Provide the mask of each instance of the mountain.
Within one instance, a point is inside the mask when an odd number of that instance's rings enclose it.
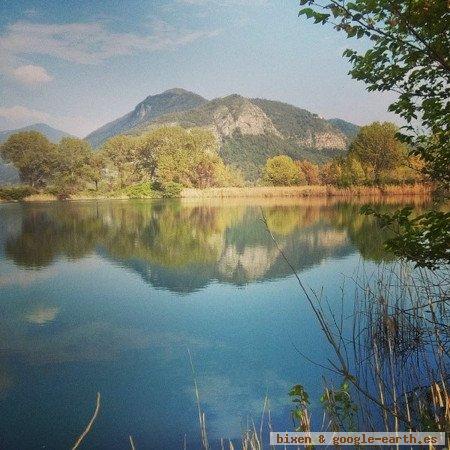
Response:
[[[46,124],[42,123],[37,123],[31,125],[16,129],[12,130],[0,131],[0,143],[5,142],[10,135],[20,132],[29,131],[37,131],[47,137],[51,142],[58,143],[63,137],[67,137],[71,136],[71,135],[63,131],[53,128]]]
[[[350,138],[352,139],[356,136],[358,132],[360,127],[359,126],[345,120],[337,118],[332,118],[334,119],[329,119],[328,122],[335,127],[339,129],[346,135]]]
[[[345,153],[351,136],[332,123],[308,111],[282,102],[253,98],[246,98],[236,94],[212,100],[203,104],[196,108],[186,111],[163,115],[150,122],[134,128],[129,132],[136,134],[163,124],[176,124],[186,127],[205,127],[214,132],[220,141],[220,153],[225,162],[241,169],[248,180],[256,180],[260,175],[261,169],[267,158],[285,153],[295,159],[307,159],[320,163]]]
[[[105,125],[86,136],[86,140],[94,147],[98,147],[108,139],[113,136],[120,134],[125,134],[134,128],[142,126],[151,122],[162,115],[179,111],[183,111],[195,108],[208,101],[197,94],[178,88],[174,88],[157,95],[149,96],[135,107],[134,110],[115,120]]]
[[[10,135],[20,132],[27,131],[38,131],[44,135],[52,142],[57,143],[64,137],[68,137],[72,135],[62,131],[43,123],[38,123],[12,130],[0,131],[0,144],[6,141]],[[13,165],[4,163],[0,156],[0,184],[12,184],[19,183],[20,181],[19,173]]]
[[[349,142],[354,135],[356,125],[338,119],[326,120],[306,110],[281,102],[257,98],[248,98],[235,94],[209,101],[195,94],[179,89],[174,89],[158,95],[149,97],[139,104],[133,111],[92,133],[86,138],[95,146],[99,146],[109,137],[119,133],[139,134],[162,125],[179,125],[185,127],[203,127],[211,130],[217,137],[220,143],[220,153],[225,162],[241,169],[248,180],[255,180],[260,176],[262,167],[268,157],[285,154],[295,159],[308,159],[315,162],[324,162],[334,157],[345,153]]]

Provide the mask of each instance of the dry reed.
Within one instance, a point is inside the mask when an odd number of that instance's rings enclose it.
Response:
[[[80,445],[86,436],[90,431],[96,419],[100,409],[100,401],[101,397],[99,392],[97,393],[96,406],[94,412],[94,413],[88,424],[83,432],[79,437],[73,446],[72,449],[73,450],[77,449]]]
[[[433,191],[433,186],[429,184],[413,184],[411,185],[388,185],[380,187],[374,186],[353,186],[344,188],[328,185],[282,186],[229,187],[227,188],[208,188],[204,189],[186,188],[181,193],[181,198],[227,198],[250,197],[263,197],[267,198],[284,197],[341,197],[345,198],[350,197],[372,197],[395,196],[418,195],[431,195]]]

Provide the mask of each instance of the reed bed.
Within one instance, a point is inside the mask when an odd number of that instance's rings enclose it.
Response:
[[[450,282],[448,268],[434,272],[423,269],[413,269],[408,264],[400,264],[393,268],[381,267],[373,281],[364,274],[356,279],[357,285],[353,336],[354,372],[366,392],[376,396],[380,404],[377,408],[366,406],[365,425],[374,422],[383,423],[386,431],[420,430],[445,431],[450,428],[450,401],[448,384],[450,380],[449,354],[450,330],[448,323],[449,292]]]
[[[376,186],[353,186],[342,188],[329,185],[279,186],[261,186],[214,188],[184,188],[179,197],[186,199],[242,198],[340,198],[344,199],[353,198],[369,198],[374,200],[385,197],[430,196],[434,193],[434,185],[423,183],[415,184]],[[109,200],[113,199],[128,200],[128,195],[116,193],[112,194],[79,193],[66,200],[74,201],[87,200]],[[26,197],[21,201],[28,202],[45,202],[58,200],[56,196],[46,193],[38,193]],[[0,198],[0,203],[10,202]],[[148,198],[156,198],[153,196]]]
[[[184,189],[181,193],[181,198],[223,198],[256,197],[272,198],[279,197],[341,197],[345,198],[364,197],[402,196],[421,195],[431,195],[434,187],[430,184],[412,184],[410,185],[388,185],[380,187],[358,186],[354,186],[343,188],[327,185],[285,186],[265,186],[243,187],[211,188],[202,189],[188,188]]]

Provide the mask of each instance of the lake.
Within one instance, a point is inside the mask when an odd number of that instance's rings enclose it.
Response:
[[[259,427],[265,395],[269,398],[273,430],[291,429],[289,388],[301,382],[310,394],[313,411],[318,410],[318,399],[322,390],[322,371],[299,354],[322,363],[331,354],[292,273],[271,238],[263,222],[263,215],[278,244],[307,286],[326,294],[331,306],[340,306],[344,294],[344,310],[352,311],[353,276],[357,270],[373,271],[379,263],[391,263],[392,257],[381,248],[386,236],[370,218],[359,215],[360,204],[327,199],[271,199],[61,202],[0,205],[0,446],[1,450],[54,449],[70,448],[87,424],[93,413],[97,391],[101,393],[101,411],[82,448],[115,449],[129,448],[128,435],[132,435],[138,449],[161,449],[184,448],[199,448],[199,426],[193,378],[187,349],[192,357],[210,442],[215,449],[221,436],[239,441],[242,431],[253,419]],[[383,208],[394,207],[398,200],[391,199]]]

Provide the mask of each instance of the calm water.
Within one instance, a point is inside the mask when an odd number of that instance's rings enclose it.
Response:
[[[328,200],[290,201],[245,200],[220,202],[136,201],[0,205],[0,449],[69,449],[87,423],[94,409],[96,392],[102,392],[101,412],[83,448],[114,449],[129,448],[128,437],[131,433],[138,449],[162,449],[181,448],[185,433],[188,448],[198,448],[199,437],[196,404],[187,348],[192,353],[209,435],[214,446],[220,437],[238,438],[247,420],[260,420],[264,397],[268,393],[274,430],[291,429],[288,390],[294,384],[302,382],[314,400],[321,393],[321,373],[302,358],[296,348],[314,360],[323,362],[329,353],[313,317],[287,265],[280,256],[260,219],[263,212],[278,242],[305,282],[311,287],[324,290],[331,304],[340,304],[342,281],[364,263],[366,270],[389,258],[379,247],[385,237],[369,219],[358,214],[360,206]],[[348,278],[343,289],[351,295],[353,285]],[[344,308],[353,309],[347,297]]]

